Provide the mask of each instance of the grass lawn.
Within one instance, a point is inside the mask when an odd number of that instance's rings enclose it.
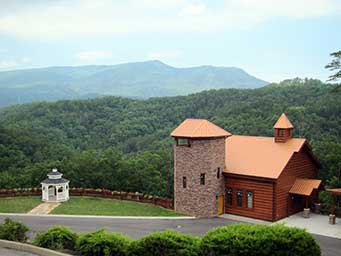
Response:
[[[0,213],[26,213],[38,205],[42,202],[40,197],[11,197],[9,198],[0,198]]]
[[[128,201],[109,199],[90,197],[73,197],[68,201],[63,203],[52,211],[51,214],[83,215],[96,215],[119,216],[179,216],[181,215],[171,210],[165,209],[161,207],[152,205]]]

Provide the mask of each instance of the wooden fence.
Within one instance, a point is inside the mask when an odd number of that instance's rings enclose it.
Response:
[[[156,196],[139,193],[123,192],[113,191],[105,189],[100,189],[78,188],[70,188],[69,192],[71,196],[85,196],[106,198],[113,199],[132,201],[137,202],[151,204],[163,207],[169,209],[174,209],[173,200],[168,198],[164,198]],[[41,188],[22,188],[20,189],[0,189],[0,198],[8,197],[37,196],[41,196]]]

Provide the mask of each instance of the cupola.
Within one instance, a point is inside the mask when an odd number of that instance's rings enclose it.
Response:
[[[274,128],[274,136],[275,142],[285,143],[288,140],[292,138],[293,132],[293,128],[294,128],[292,124],[285,114],[283,112],[275,124],[273,128]]]

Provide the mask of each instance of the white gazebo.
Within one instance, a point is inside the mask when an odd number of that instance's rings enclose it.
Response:
[[[62,178],[63,174],[59,172],[55,167],[51,172],[46,175],[49,177],[41,182],[42,188],[42,200],[45,201],[56,201],[58,202],[63,201],[67,201],[69,198],[69,180]]]

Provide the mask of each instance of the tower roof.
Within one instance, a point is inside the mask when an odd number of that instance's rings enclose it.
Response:
[[[216,125],[204,119],[185,119],[171,134],[171,136],[176,137],[200,138],[226,137],[233,135]]]
[[[273,128],[278,129],[286,129],[293,128],[293,125],[292,124],[285,114],[286,113],[282,113],[280,117],[275,124]]]

